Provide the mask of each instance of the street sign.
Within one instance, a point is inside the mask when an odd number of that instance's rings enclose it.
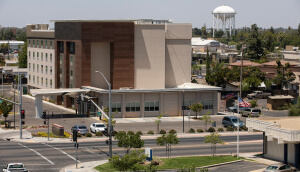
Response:
[[[0,103],[2,103],[2,100],[0,100]]]
[[[102,116],[101,112],[97,112],[98,117],[99,116]]]

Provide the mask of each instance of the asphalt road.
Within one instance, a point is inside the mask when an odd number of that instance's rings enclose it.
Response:
[[[252,171],[259,169],[262,169],[267,167],[267,165],[265,164],[255,162],[245,161],[240,161],[242,162],[238,162],[230,164],[219,166],[211,168],[209,168],[210,171],[217,172],[225,172],[229,171],[231,172]]]
[[[76,150],[73,142],[67,143],[23,143],[11,142],[0,140],[0,170],[7,164],[11,162],[21,162],[25,164],[30,171],[59,171],[59,169],[65,166],[75,164]],[[207,155],[211,155],[210,144],[203,144],[204,137],[193,137],[191,138],[180,138],[180,143],[172,147],[172,156],[186,156]],[[99,160],[103,160],[108,158],[108,147],[103,140],[102,142],[79,142],[78,156],[79,162],[85,162]],[[262,134],[256,135],[246,135],[240,136],[240,153],[245,153],[262,152]],[[217,154],[232,154],[236,153],[236,136],[222,136],[221,139],[225,140],[225,145],[217,145]],[[157,146],[154,139],[146,139],[144,147],[152,147],[154,156],[161,157],[165,157],[165,147]],[[113,154],[122,155],[124,154],[124,149],[116,146],[116,140],[113,143]]]

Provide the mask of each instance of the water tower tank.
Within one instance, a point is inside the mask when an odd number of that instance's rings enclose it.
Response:
[[[234,34],[235,28],[235,17],[236,11],[232,8],[228,6],[222,5],[224,6],[220,6],[214,9],[212,13],[213,15],[213,37],[215,33],[215,30],[220,30],[222,29],[225,34],[228,30],[231,36],[232,31]]]

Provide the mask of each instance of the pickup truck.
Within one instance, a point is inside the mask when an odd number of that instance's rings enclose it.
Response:
[[[3,170],[3,172],[29,172],[25,167],[25,165],[21,163],[9,163]]]
[[[258,98],[268,98],[266,97],[271,96],[271,93],[265,93],[261,91],[255,91],[252,93],[247,95],[247,96],[249,99]]]

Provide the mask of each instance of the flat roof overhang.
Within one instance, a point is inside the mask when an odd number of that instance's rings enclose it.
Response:
[[[206,86],[208,87],[196,88],[175,88],[157,89],[127,89],[111,90],[111,93],[147,93],[164,92],[185,92],[202,91],[220,91],[223,89],[220,87],[216,87]],[[82,86],[83,89],[87,89],[91,91],[93,91],[99,93],[109,93],[109,90],[99,88],[90,86]]]
[[[33,96],[48,96],[65,95],[75,96],[78,95],[80,93],[86,93],[90,91],[91,90],[86,89],[74,88],[64,88],[62,89],[31,89],[30,92],[32,95]]]

